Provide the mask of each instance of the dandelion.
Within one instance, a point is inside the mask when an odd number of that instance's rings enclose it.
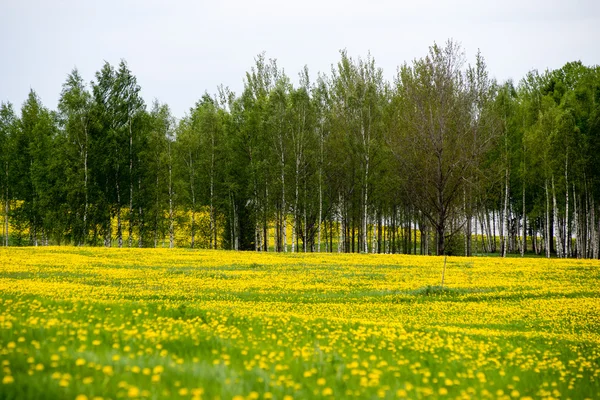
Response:
[[[127,396],[130,398],[135,398],[139,397],[140,393],[140,392],[139,388],[133,386],[129,388],[127,392]]]
[[[164,367],[162,365],[158,365],[154,367],[152,371],[155,374],[160,374],[164,371]]]

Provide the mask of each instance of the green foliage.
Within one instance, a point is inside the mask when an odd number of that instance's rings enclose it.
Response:
[[[553,71],[529,72],[518,84],[494,82],[480,53],[476,54],[473,65],[466,65],[463,50],[452,40],[441,47],[435,43],[424,57],[402,65],[393,83],[387,82],[372,56],[354,58],[344,50],[329,74],[319,74],[313,82],[307,66],[301,70],[296,84],[272,58],[260,53],[245,77],[244,90],[238,95],[221,86],[216,97],[205,93],[183,118],[176,122],[167,105],[156,102],[147,110],[137,79],[124,60],[116,66],[105,63],[88,86],[75,68],[63,84],[57,113],[47,110],[32,90],[18,117],[9,103],[0,105],[0,184],[3,221],[10,221],[8,234],[3,223],[3,244],[73,243],[79,245],[157,246],[167,240],[174,245],[178,223],[189,226],[189,245],[263,251],[268,250],[472,254],[474,231],[483,234],[484,252],[554,254],[559,256],[600,257],[600,162],[600,70],[575,61]],[[201,210],[208,210],[208,225],[196,219]]]

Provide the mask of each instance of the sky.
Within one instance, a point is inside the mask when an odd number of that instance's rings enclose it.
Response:
[[[501,2],[476,0],[414,0],[410,1],[376,0],[363,1],[343,0],[311,0],[295,1],[273,0],[244,1],[124,0],[0,0],[0,101],[13,103],[18,110],[32,88],[47,108],[56,109],[62,85],[73,68],[77,68],[87,83],[106,62],[116,65],[124,58],[140,84],[145,101],[149,105],[156,99],[169,105],[175,117],[182,118],[204,93],[214,94],[221,83],[239,94],[243,88],[245,73],[253,66],[257,55],[265,51],[266,58],[274,58],[295,83],[302,66],[307,65],[314,80],[318,72],[329,73],[340,57],[339,51],[344,48],[352,58],[365,57],[370,52],[387,80],[392,81],[399,65],[425,56],[433,43],[442,44],[451,39],[461,44],[469,63],[479,49],[486,61],[490,75],[500,81],[511,79],[517,82],[529,71],[559,68],[567,62],[579,60],[586,65],[600,65],[600,1],[506,0]]]

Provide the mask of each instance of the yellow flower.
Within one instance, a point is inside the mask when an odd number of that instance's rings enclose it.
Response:
[[[164,371],[164,367],[162,365],[158,365],[154,367],[152,371],[155,374],[160,374]]]
[[[135,398],[139,396],[140,395],[140,391],[138,387],[133,386],[128,389],[127,396],[131,398]]]

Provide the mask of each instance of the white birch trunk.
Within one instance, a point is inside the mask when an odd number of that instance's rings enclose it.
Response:
[[[139,234],[138,241],[138,247],[141,248],[143,247],[143,231],[144,227],[143,220],[143,212],[141,204],[138,207],[138,211],[139,225],[138,230]],[[141,193],[141,179],[142,178],[138,177],[138,193]]]
[[[364,191],[363,214],[363,249],[365,253],[368,253],[367,233],[367,229],[368,201],[368,185],[369,163],[369,158],[367,154],[366,158],[365,175]]]
[[[121,204],[119,179],[119,175],[118,173],[119,169],[117,165],[116,180],[117,202],[117,235],[118,247],[122,249],[123,241],[122,233],[121,210]]]
[[[554,234],[556,241],[556,250],[558,258],[563,258],[562,249],[563,247],[561,237],[561,230],[558,224],[558,211],[556,197],[555,186],[554,181],[554,177],[553,175],[551,181],[552,189],[553,211],[553,224]]]
[[[169,156],[168,169],[169,180],[168,184],[169,202],[169,248],[174,248],[174,223],[173,200],[173,195],[172,172],[172,165],[171,148],[171,144],[169,140],[168,147],[168,158]]]
[[[306,180],[305,178],[304,185],[304,200],[303,221],[303,234],[304,232],[303,239],[303,252],[306,253],[307,251],[307,244],[308,240],[307,239],[308,235],[307,226],[307,204],[306,197],[307,189],[306,184]],[[314,247],[314,239],[312,242]]]
[[[237,206],[234,202],[234,231],[235,247],[234,247],[236,251],[239,250],[239,222]]]
[[[576,258],[580,259],[580,236],[578,220],[579,219],[577,205],[577,198],[575,190],[575,186],[573,183],[573,188],[574,210],[574,217],[573,226],[575,233],[575,254]]]
[[[564,230],[563,234],[565,247],[564,248],[565,257],[571,257],[571,247],[572,243],[571,236],[571,229],[569,213],[569,195],[568,172],[568,154],[567,152],[565,163],[565,216]]]
[[[525,184],[523,184],[522,201],[523,205],[522,212],[523,216],[522,229],[522,241],[521,252],[521,256],[524,257],[527,244],[527,237],[526,224],[527,226],[526,217],[525,196]]]
[[[600,217],[598,220],[597,228],[593,225],[595,225],[593,222],[592,228],[594,232],[594,237],[593,248],[594,250],[593,255],[594,259],[598,259],[600,255],[599,252],[600,250],[598,241],[600,232]],[[595,218],[592,220],[595,221]],[[594,209],[595,211],[595,206]]]
[[[376,254],[378,245],[377,234],[378,232],[376,228],[377,222],[377,214],[375,214],[375,217],[372,223],[372,233],[371,250],[372,254]]]
[[[295,193],[293,210],[292,231],[292,238],[291,251],[292,253],[296,252],[297,229],[298,225],[298,213],[297,213],[299,197],[299,160],[297,156],[296,158],[295,184]]]
[[[321,237],[322,215],[323,202],[322,199],[322,177],[323,147],[322,140],[321,142],[320,147],[321,157],[319,169],[319,173],[318,194],[319,207],[318,214],[318,223],[317,230],[318,228],[317,237],[318,235],[317,244],[317,252],[320,252],[321,248]],[[327,244],[326,249],[327,251]]]
[[[504,221],[503,223],[504,235],[502,253],[502,257],[506,257],[508,249],[507,249],[509,241],[509,222],[510,220],[508,204],[509,200],[509,172],[508,167],[505,172],[505,179],[504,214],[503,213]]]
[[[282,245],[284,253],[287,253],[287,215],[285,195],[285,172],[284,168],[285,164],[285,158],[282,149],[281,160],[281,171],[282,193]]]
[[[546,206],[545,230],[545,247],[546,257],[550,259],[550,249],[551,251],[550,244],[551,239],[550,236],[550,204],[548,188],[548,181],[546,178],[545,183]]]
[[[210,232],[209,247],[212,249],[216,249],[216,219],[214,207],[214,162],[215,164],[214,157],[214,138],[213,140],[213,150],[211,156],[210,186]]]
[[[132,155],[133,147],[133,139],[132,134],[131,119],[129,119],[129,193],[129,212],[128,241],[128,245],[131,249],[133,240],[132,236],[133,230],[133,178],[132,174],[133,168],[133,153]]]
[[[83,152],[84,154],[84,197],[85,201],[84,202],[83,229],[82,235],[84,244],[86,242],[87,236],[87,224],[89,205],[88,182],[88,136],[87,129],[84,125],[85,148]]]
[[[154,248],[157,248],[158,242],[158,211],[155,215],[154,228]],[[155,189],[156,193],[156,202],[155,204],[156,210],[160,210],[159,195],[159,187],[160,182],[159,179],[159,175],[157,172],[156,179],[156,185]]]
[[[9,242],[9,208],[10,210],[9,201],[9,188],[8,184],[9,180],[9,166],[8,161],[5,164],[5,170],[6,184],[5,193],[4,228],[4,246],[8,248]]]
[[[345,235],[345,228],[343,223],[342,204],[342,197],[340,193],[339,195],[339,206],[338,204],[339,219],[338,226],[339,230],[338,249],[338,253],[345,251],[344,247]]]

